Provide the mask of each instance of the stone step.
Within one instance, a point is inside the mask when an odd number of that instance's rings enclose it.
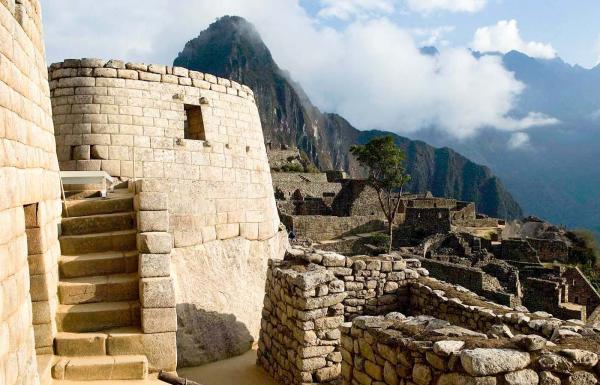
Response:
[[[120,193],[118,194],[109,194],[109,198],[93,198],[77,200],[69,200],[66,202],[68,210],[68,217],[87,216],[91,215],[106,214],[121,212],[128,212],[133,211],[133,194],[125,193]],[[63,217],[67,217],[63,206]]]
[[[84,304],[68,305],[62,304],[58,306],[56,317],[57,326],[57,330],[63,332],[74,332],[78,333],[87,332],[96,332],[113,328],[128,326],[140,326],[140,306],[138,301],[122,302],[105,302]]]
[[[92,234],[74,235],[67,235],[59,237],[61,249],[63,255],[72,255],[110,251],[123,251],[134,250],[137,248],[136,243],[137,229],[127,230],[109,232]]]
[[[88,234],[115,231],[126,230],[135,228],[135,212],[126,212],[122,213],[101,214],[86,216],[63,218],[61,223],[62,235],[73,235]]]
[[[106,344],[107,334],[103,333],[78,333],[60,332],[56,334],[54,341],[54,351],[56,355],[63,356],[93,356],[106,355]]]
[[[61,278],[72,278],[101,275],[138,272],[138,255],[137,251],[107,251],[109,252],[94,253],[75,255],[63,255],[59,257],[59,272]]]
[[[78,304],[100,302],[130,301],[139,299],[139,280],[137,272],[127,274],[117,274],[96,276],[61,279],[58,285],[58,291],[59,299],[61,304]]]
[[[90,198],[96,198],[101,197],[101,191],[95,190],[82,190],[74,189],[72,190],[65,190],[65,196],[67,200],[78,200]]]
[[[148,374],[148,362],[146,356],[140,355],[114,356],[102,356],[79,357],[61,357],[57,363],[53,368],[52,372],[53,378],[60,380],[86,381],[91,380],[126,380],[145,379]]]

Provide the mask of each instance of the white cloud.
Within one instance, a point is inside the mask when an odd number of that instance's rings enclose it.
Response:
[[[343,20],[348,20],[355,17],[360,18],[365,18],[373,15],[382,14],[388,14],[394,12],[394,5],[392,0],[320,0],[321,8],[316,16],[323,18],[337,18]]]
[[[533,41],[527,42],[522,39],[519,32],[517,21],[513,19],[511,20],[501,20],[496,25],[483,27],[476,30],[471,46],[475,50],[482,52],[497,52],[506,53],[512,50],[516,50],[535,58],[550,59],[556,57],[556,52],[552,46],[548,44]]]
[[[513,134],[512,134],[508,142],[508,147],[513,150],[522,149],[526,148],[530,146],[530,138],[528,134],[522,132],[518,132]]]
[[[409,10],[425,14],[429,14],[442,11],[455,12],[465,12],[472,13],[477,12],[484,8],[488,0],[406,0],[406,5]]]
[[[450,42],[444,38],[445,35],[455,30],[455,26],[439,26],[441,27],[429,28],[416,28],[412,30],[414,36],[421,39],[418,44],[425,47],[432,46],[446,46],[450,45]]]
[[[475,58],[467,48],[441,47],[439,55],[423,55],[412,31],[401,27],[384,17],[353,18],[338,29],[329,28],[308,15],[296,0],[222,0],[218,2],[201,2],[194,0],[179,0],[176,8],[169,0],[129,0],[125,6],[121,0],[42,0],[49,63],[71,57],[101,57],[153,63],[171,63],[187,41],[195,36],[217,17],[228,14],[242,16],[254,23],[281,68],[287,69],[321,110],[339,113],[360,129],[382,129],[404,134],[434,125],[459,139],[475,135],[483,128],[490,127],[512,131],[522,130],[532,125],[547,124],[549,118],[533,114],[523,120],[508,117],[523,86],[503,67],[499,58],[490,56]]]

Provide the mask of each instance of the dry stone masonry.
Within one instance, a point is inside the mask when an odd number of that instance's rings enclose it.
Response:
[[[391,385],[528,384],[596,384],[600,373],[597,353],[600,348],[600,330],[575,321],[564,321],[543,312],[530,313],[522,307],[512,308],[494,303],[462,287],[428,277],[428,271],[420,267],[420,261],[395,254],[375,257],[360,256],[346,257],[335,253],[298,247],[288,250],[284,261],[271,261],[268,274],[257,363],[279,381],[294,384],[325,383],[342,380],[344,384],[363,385],[387,384]]]

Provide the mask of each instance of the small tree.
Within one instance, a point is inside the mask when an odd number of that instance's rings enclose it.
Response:
[[[388,222],[388,232],[390,239],[387,252],[391,251],[393,237],[392,233],[393,225],[400,203],[404,184],[410,180],[410,176],[405,173],[405,169],[403,164],[405,159],[405,153],[395,144],[392,136],[372,138],[366,145],[355,145],[350,148],[351,154],[355,156],[360,165],[368,169],[368,179],[369,185],[373,187],[377,194],[381,208]]]

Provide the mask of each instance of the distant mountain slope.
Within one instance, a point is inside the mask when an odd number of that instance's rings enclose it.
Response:
[[[408,187],[413,192],[432,191],[435,195],[475,201],[480,212],[493,216],[508,218],[520,217],[522,213],[519,205],[488,168],[474,163],[449,148],[434,148],[423,142],[415,141],[390,133],[375,131],[359,131],[339,115],[320,112],[310,101],[299,84],[292,81],[289,75],[279,68],[254,27],[243,18],[226,16],[213,23],[196,38],[188,42],[174,61],[174,65],[215,74],[222,77],[230,78],[247,85],[253,89],[258,106],[265,138],[274,145],[285,144],[299,146],[321,169],[345,169],[356,177],[361,171],[355,161],[349,154],[350,145],[364,143],[375,135],[394,135],[398,144],[407,151],[407,168],[413,179]]]
[[[505,67],[514,73],[516,78],[527,86],[519,98],[515,109],[516,115],[523,115],[530,111],[540,111],[561,121],[555,125],[529,129],[530,144],[522,148],[512,149],[507,145],[510,133],[489,130],[470,140],[457,141],[433,131],[421,131],[418,137],[434,145],[446,145],[456,149],[473,160],[491,167],[515,196],[527,214],[534,214],[552,222],[570,227],[583,227],[591,229],[600,235],[600,200],[597,195],[600,190],[600,102],[600,66],[590,69],[569,65],[558,58],[550,60],[536,59],[519,52],[513,51],[501,56]]]

